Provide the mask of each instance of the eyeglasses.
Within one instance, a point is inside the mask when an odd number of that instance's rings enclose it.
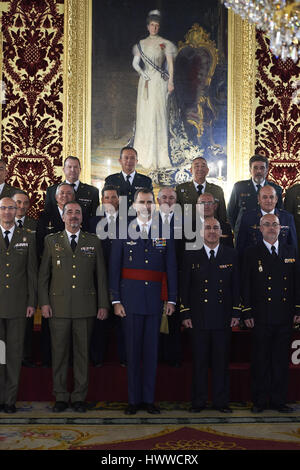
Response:
[[[15,210],[18,208],[15,206],[0,206],[0,210],[4,211],[7,210],[11,210],[9,211]]]
[[[276,228],[280,226],[280,223],[275,222],[271,223],[269,222],[265,222],[261,224],[263,226],[268,228],[271,227]]]
[[[204,228],[205,230],[212,231],[216,231],[220,230],[220,227],[216,225],[215,226],[205,225]]]
[[[212,201],[200,201],[202,202],[198,202],[197,204],[202,205],[210,205],[208,206],[213,205],[216,203]]]

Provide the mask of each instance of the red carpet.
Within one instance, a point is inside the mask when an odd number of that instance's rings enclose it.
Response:
[[[249,439],[226,435],[215,432],[209,432],[195,429],[188,427],[182,427],[181,429],[152,436],[152,437],[126,441],[122,441],[100,445],[82,446],[78,446],[70,447],[69,450],[145,450],[170,451],[174,450],[178,451],[195,450],[265,450],[300,450],[300,444],[290,442],[255,439]]]

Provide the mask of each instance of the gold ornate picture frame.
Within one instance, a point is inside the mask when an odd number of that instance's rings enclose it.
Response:
[[[85,181],[89,182],[91,178],[91,68],[92,42],[92,0],[65,0],[65,30],[64,47],[65,54],[64,67],[64,157],[71,154],[77,155],[82,163],[82,176]],[[229,187],[237,180],[249,177],[248,162],[254,148],[254,136],[255,132],[254,117],[255,52],[255,28],[229,11],[228,20],[228,179]]]

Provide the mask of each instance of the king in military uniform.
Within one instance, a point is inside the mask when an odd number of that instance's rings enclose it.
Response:
[[[71,335],[73,340],[73,355],[74,389],[71,395],[71,402],[75,411],[82,412],[86,411],[86,405],[85,400],[88,389],[89,347],[91,332],[95,316],[101,320],[106,319],[109,306],[105,264],[100,241],[96,235],[87,233],[81,232],[82,212],[81,207],[76,201],[65,204],[63,211],[63,217],[65,225],[65,231],[50,235],[45,238],[45,247],[39,274],[39,302],[44,318],[50,318],[50,326],[52,345],[52,358],[54,394],[57,400],[52,411],[61,412],[67,408],[70,395],[67,389],[67,378],[69,362],[70,341]]]
[[[177,272],[176,257],[173,239],[160,238],[151,231],[155,229],[152,219],[152,213],[154,206],[154,196],[151,190],[143,188],[136,191],[134,205],[137,212],[137,217],[129,226],[129,233],[126,239],[113,240],[110,261],[110,291],[115,314],[121,317],[125,333],[128,379],[128,405],[125,414],[135,414],[142,404],[150,414],[156,414],[160,412],[154,404],[154,398],[156,375],[159,335],[163,306],[162,300],[166,300],[166,314],[171,315],[175,310],[177,290]]]
[[[1,298],[0,307],[0,340],[6,344],[6,364],[0,364],[0,409],[13,414],[16,410],[15,404],[17,397],[19,378],[23,353],[23,348],[26,322],[26,318],[33,317],[37,303],[37,268],[36,249],[34,236],[29,229],[19,228],[15,225],[16,205],[14,200],[5,197],[0,200],[0,268],[1,272],[0,293]]]

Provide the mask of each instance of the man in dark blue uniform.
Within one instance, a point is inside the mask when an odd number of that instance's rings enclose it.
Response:
[[[244,212],[242,218],[236,242],[236,247],[240,255],[242,255],[247,247],[255,245],[262,240],[262,234],[260,228],[260,218],[267,213],[274,214],[279,218],[281,229],[279,236],[279,241],[283,244],[293,245],[297,250],[297,238],[294,220],[292,215],[285,210],[276,208],[277,200],[277,195],[274,187],[270,185],[266,185],[259,190],[258,197],[259,208]]]
[[[113,174],[108,176],[105,180],[105,185],[111,185],[115,186],[118,190],[120,196],[127,196],[127,204],[129,208],[133,204],[135,192],[140,188],[147,188],[152,190],[152,181],[149,177],[139,173],[137,173],[135,169],[138,162],[138,156],[136,150],[132,147],[122,147],[120,154],[120,158],[119,160],[122,170],[120,173]]]
[[[120,220],[119,211],[119,197],[117,188],[111,185],[103,186],[101,193],[101,200],[104,214],[92,217],[89,222],[89,232],[97,234],[101,241],[107,271],[108,273],[111,248],[113,239],[119,238],[119,224]],[[108,344],[109,333],[115,327],[117,339],[117,346],[119,359],[122,366],[126,366],[126,358],[124,337],[121,325],[121,319],[113,314],[111,310],[108,317],[105,321],[100,321],[96,317],[91,342],[91,359],[95,367],[100,367],[103,363]]]
[[[285,194],[284,205],[284,209],[293,215],[295,223],[297,235],[298,243],[298,248],[300,251],[300,184],[298,183],[288,188]]]
[[[211,193],[205,192],[198,197],[196,211],[197,215],[201,218],[203,223],[205,218],[212,217],[216,217],[218,202]],[[233,248],[233,235],[230,224],[226,221],[219,221],[222,233],[220,239],[220,243],[228,246]],[[204,215],[203,220],[202,218],[203,214]]]
[[[278,199],[277,204],[277,208],[282,208],[282,188],[274,183],[267,180],[268,168],[269,165],[268,160],[265,156],[259,155],[253,155],[249,161],[249,165],[251,176],[249,180],[238,181],[233,188],[227,208],[227,214],[229,222],[234,232],[235,239],[237,236],[243,211],[257,209],[258,202],[257,197],[257,191],[262,187],[266,185],[270,185],[274,187],[276,191]]]
[[[80,160],[76,157],[70,156],[65,159],[63,170],[65,177],[65,182],[71,184],[75,192],[75,199],[80,205],[82,209],[84,231],[87,227],[84,227],[85,221],[91,217],[96,215],[96,211],[99,205],[99,193],[98,188],[94,187],[94,186],[83,183],[79,180],[81,169]],[[45,201],[45,209],[47,212],[52,210],[52,208],[56,206],[56,191],[58,184],[54,184],[47,189]]]
[[[182,216],[181,209],[179,206],[180,211],[174,210],[177,198],[176,191],[173,187],[165,186],[160,188],[157,197],[159,208],[158,212],[159,216],[158,220],[160,229],[160,233],[164,236],[174,238],[178,271],[178,285],[179,283],[181,265],[181,261],[183,249],[182,232]],[[168,317],[168,330],[160,334],[160,360],[165,361],[172,367],[180,367],[182,358],[182,344],[180,306],[178,302],[175,311],[173,315]]]
[[[247,327],[253,328],[252,386],[253,412],[258,413],[265,409],[269,399],[269,407],[285,413],[294,410],[286,405],[288,384],[289,353],[291,333],[293,322],[300,323],[300,317],[299,264],[296,255],[296,248],[279,242],[280,224],[278,217],[274,214],[267,214],[260,219],[260,228],[263,240],[255,246],[250,247],[246,250],[244,258],[242,276],[243,281],[242,288],[243,316]]]
[[[166,303],[165,311],[167,315],[171,315],[175,309],[177,293],[177,270],[174,240],[158,237],[157,228],[152,222],[152,213],[154,209],[154,196],[151,190],[144,188],[137,190],[135,196],[134,207],[137,213],[137,218],[129,224],[127,239],[114,240],[112,244],[110,263],[110,291],[115,314],[121,317],[125,332],[128,378],[128,405],[125,414],[135,414],[143,403],[148,413],[155,414],[161,412],[154,404],[154,398],[157,362],[159,333],[163,307],[163,299]]]
[[[238,264],[237,255],[234,249],[220,244],[221,229],[218,220],[212,217],[204,219],[204,246],[199,250],[185,253],[181,289],[181,309],[183,324],[186,328],[191,328],[193,351],[194,370],[193,375],[192,405],[191,412],[201,412],[206,406],[208,395],[208,369],[211,355],[212,365],[212,397],[213,407],[222,413],[230,413],[229,402],[229,360],[231,328],[238,325],[240,314],[240,297]]]

